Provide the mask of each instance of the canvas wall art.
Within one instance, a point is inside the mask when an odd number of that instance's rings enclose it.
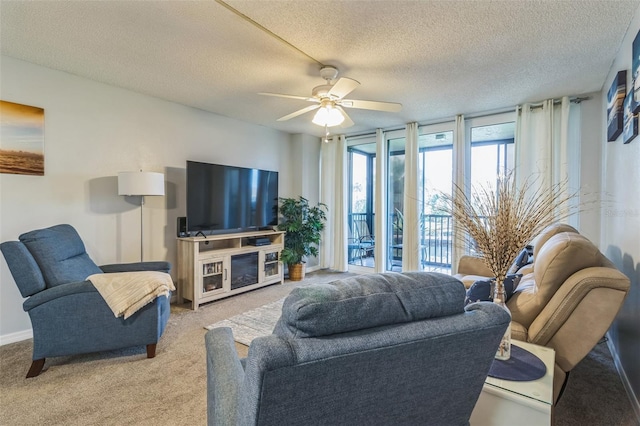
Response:
[[[630,142],[637,136],[638,132],[638,115],[633,112],[635,109],[637,103],[634,100],[634,94],[632,88],[627,95],[624,102],[624,118],[623,141],[626,144]]]
[[[609,142],[615,141],[622,132],[623,128],[623,119],[624,117],[623,104],[626,92],[626,70],[618,72],[612,83],[608,93],[607,114],[607,134]]]
[[[0,101],[0,173],[44,176],[44,109],[37,107],[25,105],[4,101]]]
[[[632,80],[633,88],[632,92],[635,103],[635,108],[633,112],[636,113],[640,112],[640,30],[634,40],[632,44]]]

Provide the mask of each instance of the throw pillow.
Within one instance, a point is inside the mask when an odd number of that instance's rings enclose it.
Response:
[[[508,273],[510,274],[514,274],[521,268],[529,263],[529,251],[525,247],[518,255],[509,269]]]
[[[479,280],[473,283],[471,287],[467,290],[467,294],[465,298],[465,306],[471,303],[482,301],[493,301],[493,293],[494,279],[486,279],[484,280]],[[509,274],[505,279],[504,284],[507,301],[511,297],[515,289],[518,285],[522,277],[522,274]]]

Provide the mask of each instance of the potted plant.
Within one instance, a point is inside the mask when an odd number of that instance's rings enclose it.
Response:
[[[284,248],[281,253],[281,261],[288,265],[289,277],[292,281],[298,281],[304,279],[304,264],[307,256],[318,256],[318,247],[321,237],[321,232],[324,228],[326,219],[326,205],[320,202],[315,206],[310,206],[307,199],[301,196],[297,199],[293,198],[280,198],[280,206],[279,211],[281,218],[278,229],[286,232]]]

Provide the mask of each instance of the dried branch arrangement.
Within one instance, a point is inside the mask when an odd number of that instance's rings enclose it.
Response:
[[[498,283],[503,282],[510,267],[520,251],[544,228],[554,222],[567,218],[572,212],[569,201],[579,194],[566,194],[567,182],[562,182],[549,188],[534,188],[535,181],[528,179],[521,187],[517,187],[513,172],[498,179],[495,190],[486,186],[474,187],[471,195],[455,184],[453,195],[441,193],[444,203],[442,209],[453,217],[455,226],[461,227],[475,243],[475,247],[487,266],[494,274]]]

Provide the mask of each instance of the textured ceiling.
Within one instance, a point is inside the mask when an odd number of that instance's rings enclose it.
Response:
[[[281,123],[275,119],[311,104],[304,101],[261,96],[257,92],[273,92],[309,96],[313,87],[322,84],[318,62],[339,67],[340,75],[360,81],[361,85],[347,98],[403,103],[403,111],[396,113],[347,110],[356,125],[343,131],[350,134],[381,128],[399,127],[410,121],[422,122],[512,107],[520,103],[565,95],[578,95],[600,90],[639,1],[517,1],[231,1],[227,3],[307,54],[311,58],[282,43],[214,1],[51,1],[47,2],[5,1],[0,2],[0,41],[2,54],[189,106],[292,133],[323,134],[323,129],[311,123],[312,112]]]

